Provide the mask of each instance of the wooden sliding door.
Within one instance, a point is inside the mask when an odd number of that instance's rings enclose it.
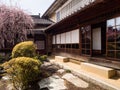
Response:
[[[82,55],[91,55],[91,26],[90,25],[88,26],[81,27],[81,51]]]
[[[116,60],[120,59],[120,17],[116,17],[118,18],[114,18],[107,21],[107,57],[112,58],[114,58]]]

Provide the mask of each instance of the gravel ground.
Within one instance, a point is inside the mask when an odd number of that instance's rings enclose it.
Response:
[[[97,85],[90,83],[89,82],[89,87],[87,88],[77,88],[73,85],[70,83],[66,81],[65,82],[65,83],[68,88],[68,90],[107,90],[105,89],[104,89]]]
[[[7,82],[4,81],[0,79],[0,90],[7,90],[6,86],[7,88]]]

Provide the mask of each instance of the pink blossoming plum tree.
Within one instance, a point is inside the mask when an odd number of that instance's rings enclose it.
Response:
[[[0,42],[1,40],[0,44],[0,48],[4,48],[6,43],[7,43],[7,46],[12,45],[13,45],[19,42],[24,41],[27,39],[27,31],[31,29],[33,26],[33,21],[31,17],[32,16],[30,16],[22,10],[20,8],[9,6],[4,5],[0,5]]]

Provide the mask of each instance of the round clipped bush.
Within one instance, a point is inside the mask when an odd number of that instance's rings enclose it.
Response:
[[[41,55],[37,54],[37,56],[33,58],[40,60],[40,62],[44,63],[44,61],[48,61],[47,57],[49,56],[45,55]]]
[[[36,53],[36,48],[35,44],[31,41],[24,41],[26,42],[22,42],[18,44],[13,48],[12,53],[12,58],[23,57],[35,57]]]
[[[8,72],[7,73],[11,78],[11,80],[13,84],[14,88],[23,90],[26,90],[30,84],[30,82],[34,81],[38,79],[40,73],[40,69],[41,63],[39,60],[27,57],[17,57],[19,58],[14,58],[7,62],[3,64],[4,69]]]

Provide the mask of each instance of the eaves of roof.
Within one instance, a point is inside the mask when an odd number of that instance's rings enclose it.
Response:
[[[42,16],[42,18],[46,18],[52,14],[53,13],[66,2],[69,0],[55,0],[52,4],[46,11]]]

